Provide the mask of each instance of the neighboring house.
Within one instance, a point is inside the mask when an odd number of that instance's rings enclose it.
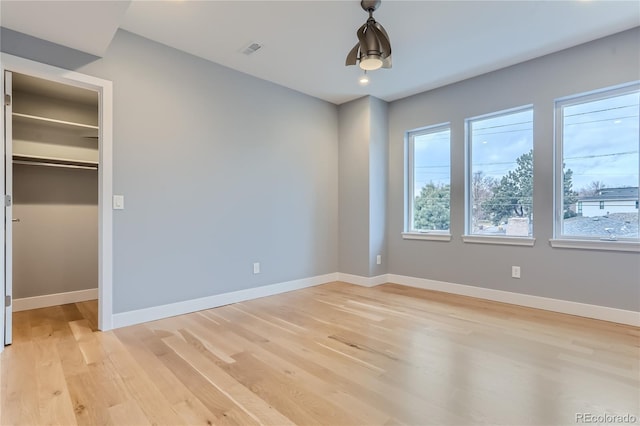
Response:
[[[625,187],[623,188],[607,188],[599,189],[595,195],[585,196],[579,197],[577,204],[577,214],[586,217],[604,216],[613,213],[631,213],[638,212],[639,196],[639,187]]]

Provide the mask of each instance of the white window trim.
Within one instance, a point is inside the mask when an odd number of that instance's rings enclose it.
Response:
[[[519,246],[527,246],[532,247],[535,243],[535,238],[531,237],[505,236],[477,235],[472,234],[474,235],[463,235],[462,238],[463,242],[467,243],[482,244],[506,245]]]
[[[445,231],[439,232],[431,231],[433,232],[422,232],[413,231],[409,232],[402,232],[402,238],[406,240],[419,240],[442,241],[450,242],[452,238],[451,234]]]
[[[463,242],[487,244],[518,245],[533,246],[535,241],[532,231],[532,236],[524,236],[520,237],[512,236],[493,236],[471,233],[472,225],[471,205],[472,207],[471,192],[473,172],[471,172],[472,162],[470,123],[475,120],[503,115],[527,110],[531,110],[535,117],[534,104],[526,105],[471,117],[465,119],[465,220],[465,234],[462,236]],[[533,148],[535,155],[535,142]],[[522,244],[516,241],[522,240]],[[534,187],[535,185],[535,176],[534,178]]]
[[[574,105],[600,99],[606,94],[613,96],[640,89],[640,81],[636,81],[580,94],[559,98],[554,101],[554,174],[553,178],[554,186],[554,209],[553,238],[549,240],[551,247],[556,248],[568,248],[592,250],[628,251],[635,252],[640,251],[640,240],[619,240],[591,239],[586,236],[570,236],[562,234],[564,218],[563,213],[563,165],[564,161],[563,148],[563,120],[562,107]]]
[[[423,231],[412,229],[412,219],[413,203],[415,199],[414,184],[414,137],[426,134],[435,133],[446,130],[451,131],[450,121],[411,130],[406,132],[405,139],[405,146],[407,150],[405,157],[405,165],[407,172],[405,175],[405,201],[404,232],[402,233],[403,239],[430,240],[444,241],[443,235],[450,235],[447,241],[452,238],[447,230]],[[451,141],[449,141],[449,163],[451,166]],[[449,211],[449,224],[451,224],[451,211]]]
[[[640,252],[640,242],[630,241],[618,241],[596,240],[574,239],[550,239],[549,242],[552,248],[558,248],[572,249],[595,250],[614,251],[631,252]]]

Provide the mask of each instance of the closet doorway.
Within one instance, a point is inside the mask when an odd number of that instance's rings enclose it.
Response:
[[[13,341],[13,332],[21,328],[20,320],[29,319],[29,310],[43,308],[54,321],[70,321],[84,319],[88,328],[106,330],[111,328],[112,224],[111,201],[111,82],[2,54],[3,91],[5,104],[3,118],[5,157],[3,174],[5,194],[4,259],[3,285],[5,296],[5,311],[0,324],[4,339],[0,349]]]
[[[83,319],[93,331],[97,330],[98,268],[98,169],[99,165],[98,136],[98,92],[49,81],[18,73],[12,73],[12,96],[13,162],[7,168],[7,174],[11,173],[13,215],[11,233],[12,239],[13,331],[29,327],[31,310],[46,308],[38,314],[52,321],[69,321]]]

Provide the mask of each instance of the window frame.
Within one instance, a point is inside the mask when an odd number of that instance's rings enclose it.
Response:
[[[465,243],[531,246],[535,245],[535,236],[533,230],[531,235],[525,236],[490,235],[478,234],[472,233],[472,186],[473,173],[472,168],[473,163],[472,152],[472,142],[471,126],[472,122],[484,119],[503,116],[524,111],[531,111],[532,115],[532,145],[531,149],[535,154],[535,110],[533,104],[526,104],[520,106],[496,111],[471,117],[465,118],[464,122],[465,134],[465,217],[464,235],[461,237]],[[532,193],[532,212],[534,207]],[[532,176],[534,186],[535,188],[535,178]]]
[[[451,241],[451,206],[449,209],[449,230],[416,230],[413,226],[413,213],[415,198],[415,138],[421,136],[437,133],[445,131],[449,131],[449,154],[448,158],[449,164],[449,187],[450,207],[451,205],[451,122],[446,122],[410,130],[405,133],[406,158],[405,189],[405,199],[404,232],[402,232],[403,239],[431,240],[438,241]]]
[[[577,105],[640,91],[640,80],[628,83],[608,87],[555,99],[554,104],[554,172],[553,177],[554,198],[553,237],[550,241],[551,247],[640,252],[640,238],[617,238],[613,241],[600,236],[591,237],[586,235],[567,235],[563,234],[564,224],[563,205],[564,201],[563,178],[564,150],[563,152],[564,107]],[[640,172],[637,185],[640,187]]]

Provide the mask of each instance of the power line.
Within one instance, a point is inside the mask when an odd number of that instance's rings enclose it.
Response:
[[[624,155],[638,154],[638,151],[628,151],[626,152],[613,153],[605,154],[597,154],[584,156],[576,157],[564,157],[565,160],[582,159],[596,158],[607,157],[617,156]]]
[[[492,126],[489,126],[475,129],[473,125],[474,124],[472,121],[472,132],[483,130],[505,127],[516,125],[533,123],[533,119],[528,121],[524,121],[520,122],[509,123]]]
[[[598,154],[581,156],[569,157],[564,157],[564,160],[589,159],[594,158],[611,157],[616,156],[638,154],[640,151],[628,151],[624,152],[613,153],[603,154]],[[498,162],[488,163],[472,163],[472,167],[481,166],[502,165],[506,165],[515,164],[518,162],[515,160],[513,161]],[[414,166],[415,169],[447,168],[451,168],[451,165],[428,165],[424,166]]]
[[[526,128],[524,129],[506,130],[498,132],[489,132],[476,134],[475,131],[471,138],[475,137],[490,135],[502,134],[520,132],[531,132],[533,128]]]
[[[639,104],[633,104],[629,105],[626,105],[614,107],[611,107],[606,109],[594,110],[564,115],[565,118],[570,117],[584,115],[603,112],[611,111],[626,108],[633,107],[638,108]]]
[[[515,164],[517,163],[515,159],[514,161],[504,162],[485,163],[472,163],[472,168],[476,166],[482,166],[501,165]]]
[[[565,126],[569,126],[585,124],[589,124],[606,121],[619,120],[630,118],[637,118],[638,116],[639,115],[634,115],[632,116],[627,116],[613,117],[597,120],[588,121],[573,123],[565,123]]]

